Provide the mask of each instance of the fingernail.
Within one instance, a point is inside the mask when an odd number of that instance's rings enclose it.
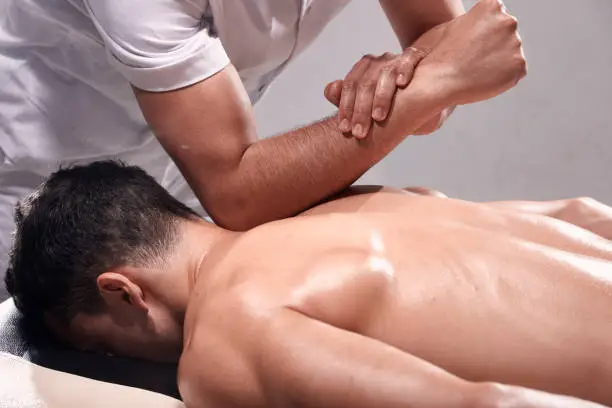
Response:
[[[380,121],[384,119],[385,118],[385,114],[383,109],[381,108],[377,108],[374,110],[373,117],[374,119]]]
[[[352,132],[355,137],[362,137],[363,135],[362,136],[363,129],[361,125],[360,124],[356,124],[353,128]]]
[[[343,119],[339,125],[340,131],[345,132],[351,131],[350,130],[350,125],[348,120],[347,119]]]

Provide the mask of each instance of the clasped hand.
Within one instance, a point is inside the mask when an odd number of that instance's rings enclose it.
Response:
[[[413,134],[430,134],[441,126],[457,105],[472,103],[491,98],[515,86],[526,74],[526,62],[518,29],[518,20],[509,14],[501,0],[480,0],[468,13],[456,19],[438,26],[427,32],[410,47],[400,54],[386,53],[380,56],[367,55],[355,64],[345,78],[328,84],[325,90],[325,97],[339,108],[338,115],[339,129],[346,134],[358,138],[366,138],[374,121],[381,122],[386,119],[399,89],[408,87],[417,72],[423,72],[423,76],[436,84],[435,89],[440,90],[439,97],[445,101],[445,108],[431,118]]]

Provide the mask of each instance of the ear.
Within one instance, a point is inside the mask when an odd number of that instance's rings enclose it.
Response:
[[[100,294],[108,305],[112,308],[122,308],[129,305],[138,309],[144,312],[148,312],[148,307],[144,299],[144,294],[141,288],[118,270],[117,272],[106,272],[97,277],[97,285]]]

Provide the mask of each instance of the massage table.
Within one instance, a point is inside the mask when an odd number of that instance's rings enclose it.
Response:
[[[178,400],[159,394],[143,390],[89,379],[45,368],[6,353],[0,353],[0,408],[130,408],[139,407],[162,408],[184,408],[183,404]]]
[[[25,326],[11,299],[0,304],[0,408],[72,408],[123,407],[182,408],[176,384],[176,365],[164,364],[106,356],[65,349],[32,329]]]

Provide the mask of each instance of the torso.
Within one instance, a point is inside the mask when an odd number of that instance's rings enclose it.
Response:
[[[201,330],[217,330],[207,325],[212,316],[231,312],[232,327],[263,325],[276,309],[288,307],[332,325],[378,339],[431,362],[465,379],[476,381],[494,381],[523,385],[555,392],[571,391],[575,395],[603,395],[612,380],[612,366],[602,356],[612,357],[609,335],[612,327],[612,243],[558,221],[496,210],[485,206],[446,199],[407,197],[381,193],[376,195],[347,198],[314,209],[305,216],[269,224],[247,233],[204,267],[214,277],[232,270],[231,278],[216,288],[203,285],[203,295],[195,296],[186,321],[188,338]],[[192,334],[189,327],[199,327]]]

